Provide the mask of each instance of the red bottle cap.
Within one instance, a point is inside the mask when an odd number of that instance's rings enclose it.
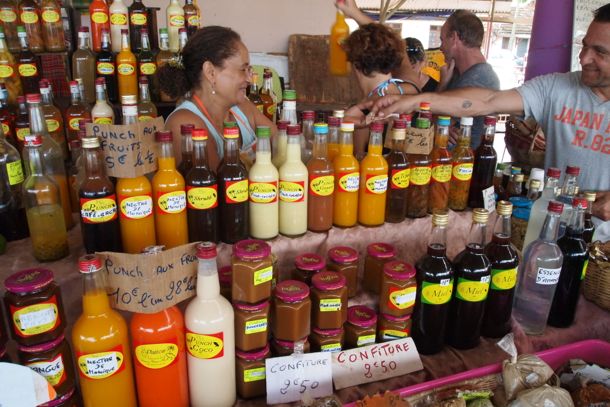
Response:
[[[245,239],[247,240],[242,240],[233,245],[233,255],[239,259],[245,261],[258,261],[263,259],[271,254],[271,247],[265,242],[261,240],[253,239]]]
[[[141,35],[143,33],[148,34],[148,28],[144,28],[146,27],[142,28],[141,27],[140,31]]]
[[[48,88],[50,84],[50,82],[46,79],[44,78],[39,81],[39,87],[42,88]]]
[[[182,124],[180,127],[181,134],[192,134],[193,131],[195,127],[193,124]]]
[[[26,135],[24,138],[24,145],[30,147],[36,147],[41,145],[42,143],[42,137],[43,136],[34,134],[35,135],[29,134],[31,135]]]
[[[39,291],[53,282],[53,275],[52,271],[44,268],[32,268],[16,272],[5,279],[4,284],[7,291],[17,294],[21,294]]]
[[[187,29],[185,28],[179,28],[179,34],[184,32],[185,34],[187,31]]]
[[[317,289],[323,291],[328,291],[337,290],[345,287],[346,283],[346,278],[341,273],[329,271],[322,271],[315,274],[312,278],[312,285]]]
[[[277,284],[274,291],[275,296],[282,301],[288,303],[292,303],[301,301],[308,297],[310,292],[309,287],[304,283],[300,281],[294,280],[286,280]]]
[[[397,260],[395,261],[391,261],[385,264],[383,268],[384,273],[394,280],[398,280],[402,281],[411,279],[415,277],[416,271],[413,265],[407,263],[402,261]]]
[[[312,271],[318,271],[324,269],[326,265],[326,263],[322,257],[314,253],[305,253],[300,255],[295,258],[295,265],[298,269]]]
[[[496,124],[496,120],[497,120],[495,116],[485,116],[484,121],[484,125],[487,126],[491,126]]]
[[[403,113],[399,115],[399,119],[405,120],[408,124],[409,123],[412,121],[412,116],[411,114],[407,114]]]
[[[567,166],[566,169],[566,174],[569,175],[578,176],[580,172],[580,168],[575,166]]]
[[[301,134],[301,126],[298,124],[292,125],[292,124],[287,126],[287,134],[290,136],[297,136]]]
[[[558,214],[561,214],[563,210],[563,203],[555,201],[550,201],[547,209],[550,213],[551,212]]]
[[[102,265],[100,257],[94,254],[87,254],[79,258],[79,271],[84,274],[92,273],[101,269]]]
[[[586,198],[584,197],[574,197],[572,203],[573,207],[576,207],[580,205],[583,209],[586,209],[588,206],[588,202]]]
[[[78,31],[78,32],[89,33],[89,28],[86,26],[81,26]]]
[[[121,35],[124,34],[129,34],[129,31],[126,29],[121,29]]]
[[[17,96],[16,100],[18,104],[24,103],[26,101],[25,96],[21,95],[19,96]]]
[[[239,136],[239,129],[236,127],[225,127],[223,131],[224,138],[229,139],[237,139]]]
[[[173,138],[172,132],[164,130],[165,131],[157,131],[155,134],[155,138],[157,142],[172,142]]]
[[[105,78],[103,77],[98,77],[97,79],[96,77],[95,84],[97,85],[101,85],[105,86]]]
[[[380,121],[375,121],[370,124],[370,131],[373,132],[382,132],[384,129],[384,123]]]
[[[358,253],[355,249],[345,246],[340,246],[332,248],[328,251],[328,258],[335,263],[339,264],[350,263],[358,261]]]
[[[393,129],[407,129],[406,120],[402,119],[398,119],[393,121]]]
[[[212,242],[203,242],[196,245],[196,256],[200,259],[212,259],[216,257],[217,253],[216,244]]]
[[[328,117],[328,126],[331,127],[339,127],[341,123],[341,119],[337,117],[331,116],[332,117]]]
[[[314,120],[315,118],[315,112],[313,111],[303,111],[301,116],[302,120]]]
[[[101,29],[101,33],[103,34],[105,33],[109,33],[109,29],[105,27],[102,27]]]
[[[38,93],[34,93],[36,94],[28,94],[26,95],[26,99],[27,103],[40,103],[41,101],[41,95]]]
[[[348,307],[348,313],[347,321],[352,324],[360,327],[367,328],[375,325],[377,321],[377,316],[374,310],[368,307],[360,305],[355,306]]]
[[[557,178],[558,180],[561,176],[561,170],[557,168],[553,167],[552,167],[547,170],[547,176],[553,178]]]
[[[192,134],[191,136],[193,141],[204,141],[208,139],[208,134],[207,129],[203,128],[199,129],[193,129]]]
[[[395,250],[393,246],[389,244],[385,243],[372,243],[367,246],[367,254],[372,257],[379,258],[390,258],[395,256]]]
[[[429,102],[420,102],[419,109],[422,110],[430,110],[431,105],[430,104]]]
[[[287,127],[290,123],[289,121],[281,120],[276,122],[278,130],[286,130],[287,128]]]
[[[149,82],[147,76],[143,75],[141,76],[140,76],[138,80],[139,80],[139,84],[146,84],[146,86]]]

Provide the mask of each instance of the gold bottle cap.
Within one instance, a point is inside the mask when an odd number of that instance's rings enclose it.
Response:
[[[502,200],[497,203],[497,207],[496,210],[499,215],[503,215],[508,216],[512,215],[513,205],[511,202],[503,200]]]
[[[447,210],[439,210],[435,209],[432,216],[432,225],[435,226],[446,226],[448,225],[449,215]]]
[[[596,199],[596,192],[590,191],[585,191],[584,193],[584,197],[590,202],[594,202]]]
[[[84,137],[82,140],[82,148],[87,149],[91,149],[100,147],[100,142],[98,137]]]
[[[489,216],[489,211],[483,208],[474,208],[473,211],[472,215],[472,219],[474,223],[485,224],[487,223]]]

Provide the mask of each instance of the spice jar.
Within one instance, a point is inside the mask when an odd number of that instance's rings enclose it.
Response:
[[[385,243],[373,243],[367,246],[367,254],[365,258],[363,282],[363,288],[376,294],[380,293],[381,277],[383,273],[384,264],[394,259],[395,254],[395,250],[392,245]]]
[[[315,328],[313,328],[309,338],[312,351],[317,352],[337,352],[343,350],[344,332],[343,328],[326,330]]]
[[[327,268],[330,270],[340,273],[346,277],[348,292],[348,299],[356,296],[358,289],[358,252],[350,247],[343,246],[340,246],[329,249],[328,254],[329,262]]]
[[[277,284],[273,304],[272,335],[277,339],[285,341],[296,341],[309,335],[310,331],[311,303],[309,296],[310,292],[309,288],[305,283],[294,280],[287,280]]]
[[[273,271],[270,246],[262,240],[249,239],[237,242],[233,247],[232,266],[232,297],[233,301],[244,302],[253,304],[269,298],[271,294],[271,286]]]
[[[326,266],[325,260],[320,256],[314,253],[306,253],[296,257],[295,262],[295,270],[293,274],[293,279],[303,282],[309,286],[311,285],[312,276],[319,272],[321,272]]]
[[[28,367],[43,376],[53,387],[57,393],[57,397],[62,397],[70,393],[74,388],[76,384],[72,354],[69,346],[63,334],[55,340],[41,344],[32,346],[18,346],[18,357],[21,364]]]
[[[232,266],[224,266],[218,271],[220,290],[221,295],[231,302],[232,300],[231,296],[232,296]]]
[[[265,347],[267,344],[268,334],[269,300],[265,300],[260,303],[254,305],[245,303],[234,303],[235,337],[235,344],[236,348],[244,352],[248,352]]]
[[[411,315],[406,315],[401,317],[397,317],[386,314],[381,314],[378,321],[377,334],[377,342],[384,342],[404,338],[410,336],[412,322]]]
[[[357,305],[359,306],[352,306],[348,308],[348,317],[347,322],[344,327],[345,333],[345,347],[348,349],[359,347],[374,343],[376,338],[376,330],[377,316],[374,310],[365,306]]]
[[[415,268],[410,264],[400,261],[391,261],[385,264],[381,282],[381,291],[379,301],[379,307],[380,313],[400,317],[411,314],[415,303],[417,287],[416,274]]]
[[[274,356],[276,357],[287,356],[291,355],[297,351],[297,353],[310,353],[310,346],[307,336],[297,341],[285,341],[274,338],[271,342],[272,350]]]
[[[311,320],[313,327],[321,329],[337,329],[341,328],[347,319],[347,311],[348,299],[347,294],[346,279],[342,274],[330,271],[324,271],[316,274],[312,278],[311,300],[312,306],[312,313]]]
[[[30,346],[55,340],[62,334],[65,327],[65,318],[60,289],[53,279],[53,274],[50,270],[41,268],[34,268],[15,273],[7,278],[4,283],[6,288],[5,305],[8,312],[13,339],[23,346]]]
[[[78,395],[74,387],[69,393],[61,397],[59,397],[46,403],[40,405],[37,407],[79,407],[81,406]]]
[[[266,394],[266,380],[265,359],[269,357],[270,350],[268,343],[263,349],[251,352],[236,351],[236,376],[237,392],[240,397],[246,399],[262,396]]]

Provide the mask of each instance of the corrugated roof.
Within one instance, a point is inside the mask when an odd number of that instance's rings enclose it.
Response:
[[[451,11],[459,9],[465,9],[477,13],[490,13],[492,6],[492,0],[408,0],[400,7],[399,12],[409,12],[413,11],[430,12]],[[357,5],[364,10],[374,12],[378,12],[380,5],[380,0],[356,0]],[[511,9],[512,1],[508,0],[496,0],[495,12],[500,14],[511,13]],[[391,6],[397,4],[399,0],[392,0]]]

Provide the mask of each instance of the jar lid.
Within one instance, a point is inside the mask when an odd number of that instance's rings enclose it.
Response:
[[[269,355],[270,349],[268,343],[265,347],[257,350],[247,352],[238,350],[235,351],[237,357],[249,361],[254,361],[266,359]]]
[[[43,268],[31,268],[33,269],[28,269],[17,272],[5,279],[4,283],[6,290],[16,294],[23,294],[38,291],[44,288],[53,282],[53,274],[51,270]]]
[[[384,123],[380,121],[375,121],[370,124],[370,131],[373,132],[383,132],[384,128]]]
[[[251,304],[242,302],[234,302],[233,304],[236,309],[239,309],[248,312],[255,312],[260,311],[269,306],[269,300],[264,300],[260,302],[255,304]]]
[[[551,178],[560,178],[561,174],[561,170],[558,168],[552,167],[547,170],[547,176]]]
[[[47,342],[31,346],[27,346],[19,345],[16,347],[21,351],[27,353],[32,353],[45,352],[56,347],[58,345],[63,341],[65,337],[63,333],[59,337],[54,340]]]
[[[253,261],[260,260],[270,255],[271,249],[269,245],[265,242],[261,240],[253,239],[247,239],[237,242],[233,247],[233,254],[241,260],[248,261]]]
[[[279,299],[284,302],[290,303],[297,302],[301,301],[308,297],[310,292],[309,288],[305,283],[295,280],[286,280],[277,284],[275,288],[275,296]]]
[[[321,336],[333,336],[342,335],[343,333],[343,328],[333,329],[326,329],[312,328],[313,332]]]
[[[70,391],[61,397],[40,405],[39,407],[52,407],[59,406],[67,401],[74,396],[75,390],[73,387]]]
[[[332,262],[339,263],[339,264],[348,263],[354,262],[358,260],[358,253],[355,249],[345,246],[339,246],[331,248],[328,252],[328,255]]]
[[[302,342],[305,344],[309,343],[308,342],[308,337],[305,337],[297,341],[286,341],[275,338],[271,339],[280,346],[286,348],[294,348],[294,346],[295,342]]]
[[[323,271],[315,274],[312,278],[312,285],[319,290],[324,291],[337,290],[343,288],[346,284],[346,279],[344,275],[340,273],[331,271]]]
[[[383,268],[384,273],[394,280],[398,280],[402,281],[411,279],[415,277],[416,273],[414,266],[408,263],[398,260],[394,260],[396,261],[391,261],[385,264]]]
[[[220,268],[219,272],[219,281],[221,286],[224,285],[231,285],[232,281],[232,266],[228,265],[230,266],[225,266]]]
[[[389,244],[385,243],[372,243],[367,246],[367,255],[377,258],[390,258],[395,256],[395,250],[393,246]]]
[[[571,175],[578,176],[580,172],[580,168],[576,166],[567,166],[565,172],[567,175]]]
[[[304,254],[297,256],[295,260],[295,265],[298,269],[312,271],[317,271],[323,269],[326,265],[325,260],[320,256],[314,253],[304,253]]]
[[[411,319],[411,314],[410,314],[403,316],[397,317],[399,316],[395,316],[388,314],[381,314],[381,318],[393,322],[403,322],[408,320]]]
[[[347,321],[352,324],[361,327],[367,328],[372,326],[376,324],[377,320],[377,316],[374,310],[368,307],[360,305],[355,306],[348,307],[347,317]]]

